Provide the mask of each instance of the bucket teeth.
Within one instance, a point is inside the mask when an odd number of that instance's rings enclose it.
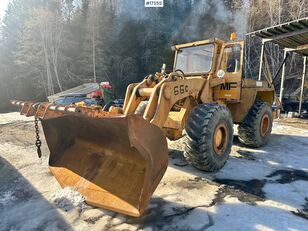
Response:
[[[25,102],[23,101],[11,100],[11,104],[22,107],[23,106]]]
[[[11,104],[17,106],[21,108],[20,111],[21,115],[25,115],[27,117],[35,116],[37,109],[40,104],[40,103],[29,102],[23,101],[11,100]]]
[[[101,107],[83,107],[72,105],[65,106],[63,105],[57,105],[50,103],[45,102],[41,103],[37,103],[24,101],[11,100],[11,104],[20,107],[21,109],[20,108],[21,115],[24,115],[28,117],[34,116],[41,119],[46,119],[53,118],[73,113],[77,113],[75,114],[81,116],[86,116],[96,118],[102,118],[107,116],[108,115],[115,115],[118,113],[108,113],[104,111],[103,111]]]

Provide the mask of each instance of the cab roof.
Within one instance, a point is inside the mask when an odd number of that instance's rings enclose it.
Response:
[[[221,45],[226,42],[222,40],[217,38],[212,38],[214,39],[203,40],[191,42],[190,43],[180,44],[174,46],[176,50],[178,50],[182,48],[192,47],[197,46],[204,45],[212,43],[218,43],[216,44]]]

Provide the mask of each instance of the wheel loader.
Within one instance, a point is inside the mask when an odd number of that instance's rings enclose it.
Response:
[[[127,89],[123,108],[112,107],[107,111],[93,107],[64,106],[47,103],[12,101],[12,103],[21,107],[21,114],[35,117],[37,123],[41,121],[46,141],[50,151],[49,162],[49,169],[62,187],[71,187],[81,193],[89,204],[132,216],[141,216],[148,204],[152,195],[164,174],[168,165],[168,150],[166,138],[174,141],[183,137],[184,155],[188,163],[201,170],[215,172],[222,168],[228,159],[233,141],[233,124],[238,124],[238,137],[241,142],[252,147],[260,147],[267,143],[271,133],[273,116],[271,106],[275,97],[274,87],[268,81],[258,81],[243,77],[244,49],[244,41],[225,41],[216,38],[207,40],[193,42],[174,46],[175,54],[173,71],[169,73],[162,71],[145,77],[141,82],[130,84]],[[41,144],[36,125],[38,151]]]

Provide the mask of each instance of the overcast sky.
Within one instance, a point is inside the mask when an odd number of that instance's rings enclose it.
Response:
[[[0,0],[0,17],[2,18],[5,12],[7,5],[10,0]]]

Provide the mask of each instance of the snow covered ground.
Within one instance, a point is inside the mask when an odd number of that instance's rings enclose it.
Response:
[[[275,122],[271,141],[266,147],[258,149],[249,149],[240,144],[235,135],[231,156],[224,168],[216,174],[208,174],[197,170],[186,163],[182,155],[180,141],[174,142],[169,142],[170,156],[169,168],[154,194],[151,203],[143,216],[139,218],[133,218],[89,206],[84,203],[84,198],[76,192],[68,188],[62,189],[48,170],[48,150],[44,142],[43,147],[43,157],[40,161],[36,155],[36,150],[34,144],[34,126],[33,119],[19,116],[18,113],[0,114],[0,230],[307,230],[308,224],[308,130],[289,126],[279,122]]]

